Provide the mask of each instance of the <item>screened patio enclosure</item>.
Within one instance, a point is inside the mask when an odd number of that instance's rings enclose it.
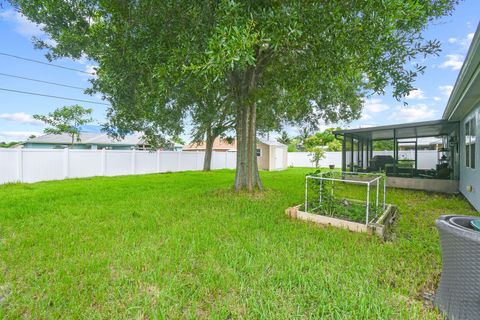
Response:
[[[335,131],[335,136],[342,136],[342,171],[363,172],[382,172],[391,177],[417,178],[428,179],[458,179],[458,149],[459,123],[445,120],[430,121],[344,130]]]

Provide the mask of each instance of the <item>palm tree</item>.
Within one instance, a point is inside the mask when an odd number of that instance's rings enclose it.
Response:
[[[304,151],[305,147],[304,149],[305,140],[309,138],[311,134],[309,129],[307,128],[303,128],[299,131],[299,136],[298,134],[297,138],[299,141],[299,149],[303,149]]]
[[[277,138],[277,140],[278,142],[283,144],[288,145],[291,143],[292,139],[288,134],[286,131],[282,131],[280,137]]]

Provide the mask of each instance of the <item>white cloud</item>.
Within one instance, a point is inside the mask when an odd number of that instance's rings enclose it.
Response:
[[[375,99],[369,99],[364,101],[364,105],[361,119],[364,120],[370,120],[372,117],[371,113],[379,113],[387,110],[391,108],[388,105],[384,104],[381,99],[373,98]]]
[[[29,38],[34,37],[41,37],[46,34],[42,31],[42,26],[28,20],[24,15],[17,11],[11,9],[0,13],[0,20],[4,20],[15,24],[14,30],[18,33],[24,36]]]
[[[54,47],[57,45],[57,42],[49,37],[50,36],[43,31],[44,24],[38,24],[31,21],[21,13],[12,9],[0,12],[0,21],[6,21],[12,23],[14,26],[13,30],[19,34],[29,39],[35,37],[43,41],[48,45]]]
[[[465,46],[463,47],[468,48],[470,46],[472,39],[473,41],[474,33],[469,33],[464,40],[463,38],[461,42],[460,42],[462,46]]]
[[[19,113],[4,113],[0,114],[0,119],[19,123],[24,124],[43,125],[43,122],[39,120],[34,119],[32,116],[26,113],[22,112],[17,112]]]
[[[418,105],[403,106],[397,107],[395,111],[390,115],[389,119],[399,122],[413,122],[426,120],[430,119],[434,117],[435,113],[431,106],[429,106],[426,104],[416,104]]]
[[[42,134],[43,133],[31,131],[0,131],[0,141],[4,141],[8,142],[13,141],[22,141],[26,140],[29,136],[33,135],[38,136]]]
[[[372,116],[370,114],[363,112],[361,118],[359,119],[364,121],[368,120],[371,120],[372,118]]]
[[[366,100],[364,106],[364,111],[371,113],[376,113],[384,111],[389,109],[390,107],[387,105],[383,103],[381,99],[368,99],[370,100]]]
[[[446,60],[438,67],[443,68],[450,68],[453,70],[458,70],[462,68],[464,56],[457,54],[451,54],[446,56]]]
[[[468,48],[474,36],[474,33],[470,33],[464,38],[460,38],[452,37],[448,38],[448,42],[452,44],[458,44],[462,47],[464,48]]]
[[[436,101],[440,101],[443,99],[440,97],[436,96],[432,98]]]
[[[446,96],[444,97],[449,97],[453,89],[453,86],[451,85],[441,85],[443,86],[439,86],[438,88],[442,95]]]
[[[406,97],[406,99],[424,99],[426,98],[423,90],[419,89],[417,89],[410,91],[410,92]]]

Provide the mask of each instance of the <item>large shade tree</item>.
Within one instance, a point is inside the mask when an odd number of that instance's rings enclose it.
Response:
[[[234,120],[233,105],[225,91],[226,87],[223,83],[219,83],[214,87],[207,88],[197,85],[195,93],[196,97],[193,97],[193,102],[190,107],[190,113],[192,125],[192,142],[195,144],[204,144],[205,148],[205,153],[203,171],[209,171],[211,167],[214,141],[219,137],[225,136],[227,132],[234,128]],[[201,81],[199,84],[202,85]]]
[[[94,82],[94,89],[103,92],[112,105],[109,112],[112,128],[141,129],[151,136],[179,131],[189,102],[189,84],[199,77],[211,79],[204,85],[209,86],[227,78],[228,94],[234,108],[238,151],[235,184],[236,190],[261,188],[255,153],[257,122],[273,127],[284,122],[300,123],[314,127],[321,120],[329,121],[350,120],[360,115],[364,94],[381,93],[391,87],[394,98],[401,99],[413,88],[412,84],[416,76],[423,71],[423,66],[411,64],[418,56],[438,53],[440,43],[422,38],[422,32],[431,20],[450,13],[457,1],[453,0],[380,1],[330,0],[319,1],[233,0],[208,1],[204,0],[121,1],[79,0],[72,2],[57,0],[10,0],[30,19],[44,25],[44,29],[56,42],[55,47],[39,42],[37,46],[50,48],[50,58],[66,56],[79,58],[83,53],[99,63],[99,76]]]

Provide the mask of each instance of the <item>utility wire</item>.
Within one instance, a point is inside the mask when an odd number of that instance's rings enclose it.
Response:
[[[25,94],[40,96],[58,99],[68,100],[71,101],[84,102],[93,104],[104,105],[110,106],[110,104],[88,100],[78,99],[65,97],[50,95],[38,93],[23,91],[10,89],[4,88],[0,88],[0,90],[10,92]]]
[[[50,66],[64,69],[74,71],[80,72],[85,74],[94,75],[96,74],[94,73],[88,72],[80,69],[72,68],[59,65],[45,62],[38,60],[27,58],[22,57],[15,55],[2,52],[0,52],[0,56],[1,55],[18,59],[41,64]]]
[[[86,90],[86,88],[79,87],[75,86],[69,85],[53,82],[36,79],[20,76],[9,74],[4,73],[0,72],[0,76],[4,76],[8,77],[21,79],[31,81],[43,83],[53,85],[59,86],[76,89],[82,90]]]

